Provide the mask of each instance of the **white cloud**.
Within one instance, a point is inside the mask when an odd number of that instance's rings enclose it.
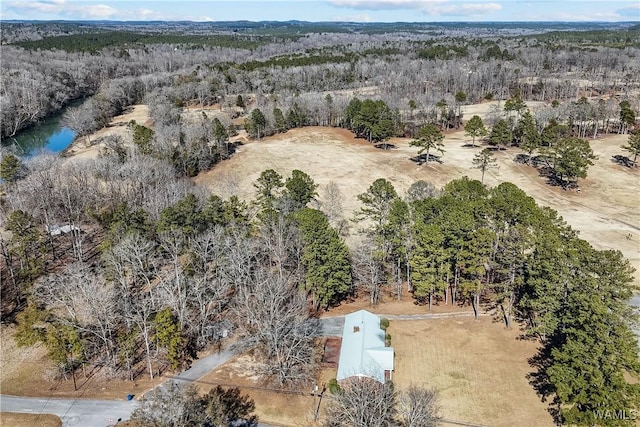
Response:
[[[498,3],[466,3],[452,2],[448,0],[329,0],[329,3],[335,6],[360,10],[417,10],[427,15],[474,16],[487,14],[501,10],[502,6]]]
[[[335,6],[355,9],[372,10],[386,10],[409,9],[424,9],[434,4],[447,2],[449,0],[431,0],[427,1],[421,0],[329,0],[329,3]]]
[[[438,15],[467,16],[476,16],[496,12],[502,9],[501,5],[497,3],[466,3],[462,4],[458,4],[438,6],[439,5],[434,6],[431,11],[431,14]]]
[[[6,2],[3,8],[3,12],[9,11],[14,19],[68,19],[72,20],[76,19],[95,20],[153,20],[168,19],[170,18],[150,9],[121,10],[105,4],[86,4],[64,0],[45,0],[23,1],[15,0]]]
[[[331,18],[332,21],[341,22],[372,22],[373,20],[369,14],[363,13],[362,14],[346,15],[338,15]]]
[[[622,17],[631,18],[635,20],[640,20],[640,4],[639,4],[634,5],[632,4],[628,6],[617,10],[616,13]]]

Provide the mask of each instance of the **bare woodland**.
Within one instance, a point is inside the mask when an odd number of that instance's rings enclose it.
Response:
[[[539,207],[512,184],[489,190],[480,182],[463,179],[448,184],[444,192],[425,181],[417,181],[403,198],[381,177],[358,197],[361,207],[354,218],[346,218],[339,188],[333,182],[321,188],[300,169],[285,178],[270,168],[255,182],[255,201],[243,201],[234,194],[234,180],[222,183],[231,195],[223,200],[191,179],[233,156],[244,138],[258,139],[305,125],[343,127],[385,150],[389,136],[410,136],[421,149],[415,161],[428,163],[441,148],[442,133],[472,122],[460,112],[462,105],[497,99],[505,102],[488,119],[464,130],[499,150],[514,145],[528,153],[515,160],[550,171],[550,181],[566,189],[585,176],[595,157],[587,140],[609,133],[630,134],[626,165],[633,169],[638,152],[636,115],[640,108],[640,52],[637,29],[626,29],[628,37],[587,32],[578,42],[568,37],[567,47],[542,34],[498,35],[486,29],[371,33],[354,32],[310,33],[288,39],[251,37],[231,39],[237,46],[160,42],[111,45],[95,50],[76,48],[33,48],[63,33],[57,25],[32,33],[15,23],[3,36],[0,90],[0,132],[3,142],[80,98],[83,103],[67,109],[62,121],[78,135],[75,144],[92,144],[89,136],[135,103],[149,105],[149,122],[128,124],[125,137],[106,135],[96,159],[73,159],[52,153],[21,158],[13,147],[3,145],[0,248],[3,322],[17,323],[16,340],[24,346],[43,341],[61,376],[96,365],[108,376],[131,380],[186,368],[199,352],[229,342],[254,356],[256,376],[280,389],[312,382],[318,368],[314,340],[318,333],[317,313],[363,292],[376,305],[384,290],[397,298],[410,291],[420,304],[468,302],[477,313],[486,297],[509,329],[517,320],[548,349],[581,339],[562,329],[568,304],[577,313],[584,301],[566,296],[589,294],[579,277],[594,278],[600,265],[608,279],[596,299],[611,299],[609,324],[628,339],[628,325],[615,316],[625,316],[631,269],[616,252],[595,252],[554,213]],[[335,395],[327,413],[327,426],[429,426],[438,424],[436,392],[414,388],[395,392],[392,386],[353,380]],[[484,172],[493,166],[489,149],[473,163]],[[553,251],[566,256],[560,272],[551,268]],[[570,420],[588,425],[580,407]],[[186,38],[199,34],[200,28],[180,28]],[[343,238],[350,234],[359,236],[350,249]],[[627,340],[620,361],[634,352]],[[586,321],[576,331],[601,323]],[[541,371],[552,380],[557,371]],[[76,36],[92,30],[79,26]],[[553,287],[562,276],[564,289]],[[183,397],[194,392],[169,391]],[[572,405],[574,396],[560,396]]]

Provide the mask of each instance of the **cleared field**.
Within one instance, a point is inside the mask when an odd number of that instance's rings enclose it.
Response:
[[[501,323],[493,323],[490,318],[481,318],[478,322],[471,319],[449,319],[418,321],[392,321],[388,330],[392,337],[391,343],[394,348],[396,356],[393,382],[401,389],[412,384],[437,389],[440,394],[441,414],[444,418],[487,425],[494,427],[508,427],[517,426],[542,427],[554,425],[551,415],[547,411],[547,404],[541,402],[525,376],[533,370],[526,360],[536,353],[537,345],[534,341],[518,340],[519,330],[506,330]]]
[[[63,425],[59,417],[48,414],[29,414],[6,412],[0,412],[0,425],[4,427],[31,427],[35,426],[44,427],[59,427]]]
[[[331,181],[335,182],[343,195],[342,203],[347,219],[360,207],[356,195],[364,192],[375,179],[383,177],[392,182],[399,193],[403,194],[412,183],[418,180],[427,180],[438,186],[465,175],[479,180],[482,172],[472,168],[472,158],[482,147],[469,147],[469,141],[462,130],[449,133],[446,137],[442,163],[433,162],[420,166],[410,159],[417,154],[417,148],[409,146],[409,139],[397,138],[390,141],[396,148],[385,150],[376,148],[361,139],[355,139],[349,131],[335,128],[307,127],[242,145],[233,158],[196,177],[195,181],[224,197],[234,194],[247,200],[253,199],[255,191],[253,184],[263,170],[271,168],[287,177],[294,168],[308,172],[319,185],[319,193],[322,197],[324,187]],[[517,163],[512,160],[521,150],[510,148],[496,154],[499,169],[486,172],[485,183],[492,187],[502,182],[512,182],[536,199],[539,204],[553,208],[585,239],[598,249],[619,249],[632,263],[636,269],[640,269],[640,199],[637,192],[640,182],[640,168],[633,171],[612,162],[612,156],[624,153],[619,146],[627,142],[627,135],[615,135],[592,141],[591,146],[599,158],[590,169],[588,178],[579,181],[580,192],[549,186],[533,167]]]

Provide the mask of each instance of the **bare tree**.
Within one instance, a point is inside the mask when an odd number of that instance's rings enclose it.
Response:
[[[384,272],[384,267],[381,261],[379,251],[377,251],[375,245],[370,238],[365,237],[364,242],[356,249],[353,257],[355,265],[354,270],[357,280],[366,290],[369,293],[371,305],[376,305],[380,299],[381,288],[385,281]]]
[[[397,395],[391,382],[381,383],[366,377],[352,377],[343,381],[339,390],[333,397],[333,401],[328,405],[325,426],[330,427],[378,427],[395,426],[395,410]]]
[[[102,362],[113,368],[117,366],[116,349],[116,331],[118,322],[117,303],[117,293],[113,286],[108,284],[103,277],[90,269],[86,264],[75,263],[68,266],[62,273],[50,275],[38,283],[34,291],[37,299],[55,312],[59,321],[64,324],[70,325],[85,336],[97,338],[99,342],[93,342],[93,346],[89,346],[90,352],[89,357],[104,355]]]
[[[298,289],[297,284],[291,282],[276,272],[261,269],[256,276],[256,282],[238,287],[234,312],[239,319],[238,326],[247,343],[257,345],[263,364],[263,374],[272,379],[280,386],[285,386],[307,382],[315,366],[312,342],[316,334],[318,326],[317,320],[309,317],[306,296]]]
[[[415,386],[410,387],[398,393],[398,399],[397,410],[399,422],[402,427],[436,427],[439,423],[440,418],[438,415],[439,408],[438,403],[438,396],[436,390],[430,390]]]
[[[153,347],[152,336],[151,319],[156,310],[156,299],[153,293],[152,281],[156,276],[156,259],[153,243],[138,234],[131,234],[124,238],[105,255],[105,264],[112,278],[119,286],[118,291],[119,309],[130,332],[135,333],[141,337],[144,343],[144,348],[149,375],[153,379],[152,353]]]
[[[331,226],[336,229],[341,236],[344,236],[348,234],[349,223],[344,216],[344,210],[342,204],[344,197],[340,190],[338,185],[331,180],[324,188],[321,200],[322,200],[320,209],[326,214]]]

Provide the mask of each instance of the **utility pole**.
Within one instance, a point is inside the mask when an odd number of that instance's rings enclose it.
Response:
[[[323,387],[322,391],[319,396],[319,400],[317,406],[315,410],[314,419],[314,421],[317,421],[319,413],[319,411],[323,396],[326,390],[326,383]],[[314,393],[314,401],[317,394],[317,386],[316,384],[316,389]]]

